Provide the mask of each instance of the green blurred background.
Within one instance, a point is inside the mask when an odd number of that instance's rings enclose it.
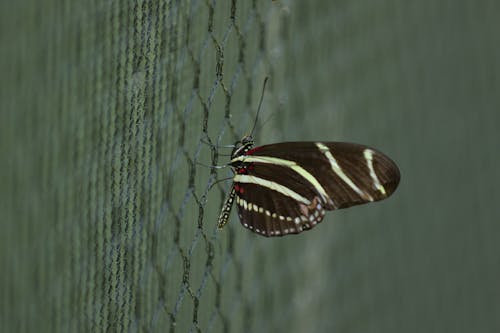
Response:
[[[0,245],[0,327],[2,332],[144,331],[154,332],[500,332],[500,272],[499,145],[500,5],[495,1],[288,1],[144,0],[88,1],[26,0],[0,3],[0,210],[1,222]],[[256,143],[296,140],[340,140],[369,144],[385,152],[399,164],[403,178],[396,194],[383,202],[330,213],[316,229],[296,236],[268,239],[253,234],[241,227],[235,216],[223,232],[216,231],[216,219],[228,184],[222,183],[207,191],[217,174],[201,164],[225,164],[227,151],[202,141],[229,145],[251,129],[264,76],[270,76]],[[227,169],[217,172],[219,179],[231,175]]]

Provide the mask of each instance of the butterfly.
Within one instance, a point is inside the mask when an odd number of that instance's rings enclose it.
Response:
[[[236,204],[240,221],[244,227],[262,236],[270,237],[301,233],[314,227],[323,220],[326,211],[339,209],[385,199],[395,191],[400,181],[400,172],[396,163],[380,151],[364,145],[344,142],[283,142],[255,147],[252,133],[235,143],[229,164],[234,173],[232,186],[218,218],[218,227],[223,228],[228,221],[233,205]],[[262,102],[261,95],[257,116]]]
[[[385,199],[393,193],[399,184],[400,174],[398,167],[391,159],[378,150],[359,144],[340,142],[284,142],[255,147],[252,136],[246,136],[235,144],[229,164],[234,172],[233,183],[218,220],[219,229],[227,223],[233,204],[237,205],[238,215],[243,226],[254,232],[263,236],[283,236],[289,234],[295,234],[311,229],[323,220],[326,211],[346,208],[351,206]]]

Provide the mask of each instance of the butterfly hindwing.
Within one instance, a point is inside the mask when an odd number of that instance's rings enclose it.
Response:
[[[308,205],[276,191],[268,190],[263,191],[261,186],[249,183],[235,183],[236,193],[235,205],[236,203],[240,221],[244,227],[264,236],[283,236],[287,234],[295,234],[312,228],[323,219],[325,209],[319,202],[318,198],[312,200]]]

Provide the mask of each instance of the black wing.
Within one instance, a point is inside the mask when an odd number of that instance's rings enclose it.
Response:
[[[288,234],[298,233],[311,228],[321,221],[326,210],[332,210],[384,199],[392,194],[398,185],[400,178],[399,169],[393,161],[379,151],[362,145],[338,142],[285,142],[253,148],[244,155],[235,158],[230,162],[244,171],[235,175],[236,202],[241,223],[247,228],[264,236],[282,236]]]

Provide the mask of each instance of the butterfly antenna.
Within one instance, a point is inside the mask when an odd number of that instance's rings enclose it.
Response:
[[[268,79],[268,77],[266,76],[263,83],[262,91],[260,99],[256,116],[255,120],[250,136],[252,136],[253,138],[254,130],[255,130],[262,104],[264,95],[265,89]]]

